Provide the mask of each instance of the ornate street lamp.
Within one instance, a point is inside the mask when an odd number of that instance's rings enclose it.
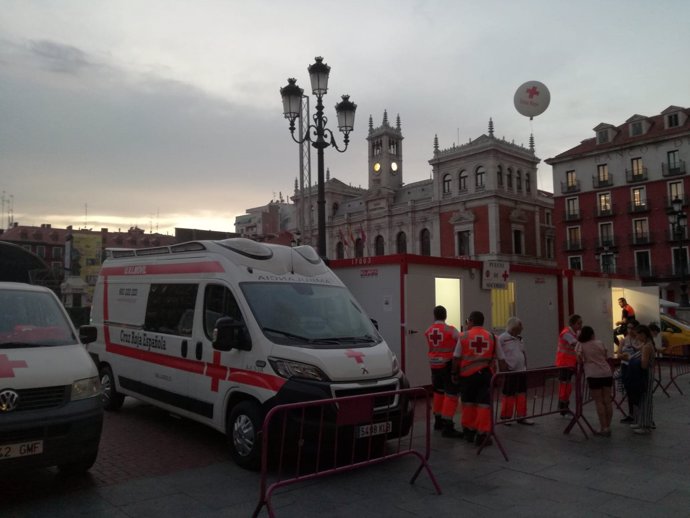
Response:
[[[686,213],[683,209],[683,200],[677,197],[672,200],[672,209],[668,214],[669,222],[671,226],[674,237],[678,242],[679,249],[678,260],[680,263],[680,278],[681,282],[680,286],[681,294],[680,307],[685,308],[689,308],[690,304],[687,291],[686,268],[687,257],[684,248],[684,240],[688,222],[688,218]]]
[[[324,63],[322,57],[316,57],[314,63],[308,67],[313,94],[317,97],[316,113],[313,117],[314,123],[307,126],[304,135],[295,136],[295,120],[299,116],[303,93],[303,89],[297,86],[295,78],[288,79],[288,84],[279,90],[282,96],[284,117],[289,120],[289,127],[292,138],[299,144],[309,141],[317,150],[318,185],[317,198],[318,252],[321,257],[326,257],[326,235],[324,169],[324,149],[330,146],[334,147],[338,152],[343,152],[347,149],[349,142],[349,133],[353,130],[356,105],[349,100],[349,95],[343,95],[341,101],[335,105],[338,121],[338,128],[344,135],[344,145],[342,150],[337,144],[331,130],[326,127],[328,120],[324,115],[322,98],[327,93],[328,81],[330,66]]]

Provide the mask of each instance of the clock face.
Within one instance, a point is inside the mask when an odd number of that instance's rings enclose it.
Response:
[[[396,162],[392,162],[391,165],[391,173],[393,174],[397,174],[398,168],[398,166]]]
[[[373,171],[375,174],[379,174],[381,170],[381,164],[377,162],[373,164]]]

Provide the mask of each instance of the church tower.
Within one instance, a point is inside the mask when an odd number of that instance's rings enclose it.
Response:
[[[400,118],[398,114],[395,128],[391,127],[388,121],[387,111],[384,110],[383,121],[380,127],[374,129],[372,117],[369,118],[369,130],[367,138],[368,144],[369,190],[375,190],[382,187],[394,190],[401,189],[403,182],[402,139]]]

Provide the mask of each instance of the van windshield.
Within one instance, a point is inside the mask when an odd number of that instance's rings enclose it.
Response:
[[[0,295],[0,349],[27,347],[58,346],[75,344],[79,341],[74,334],[68,321],[55,298],[50,293],[16,290],[1,290]]]
[[[267,338],[277,344],[323,348],[369,346],[380,343],[382,339],[373,324],[345,287],[300,283],[262,283],[242,283],[241,288],[256,320]]]

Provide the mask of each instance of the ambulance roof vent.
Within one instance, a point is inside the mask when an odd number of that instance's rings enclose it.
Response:
[[[168,247],[157,247],[155,248],[150,248],[140,249],[136,250],[136,255],[139,256],[158,255],[171,253]]]
[[[256,260],[267,260],[273,258],[273,252],[270,247],[252,240],[244,238],[232,238],[216,242],[221,246],[241,255]]]
[[[172,253],[190,252],[191,251],[193,252],[207,250],[203,243],[197,242],[187,242],[179,244],[170,246],[170,249]]]
[[[311,264],[319,264],[321,261],[321,259],[316,251],[313,247],[307,245],[304,245],[293,248],[298,253]]]

